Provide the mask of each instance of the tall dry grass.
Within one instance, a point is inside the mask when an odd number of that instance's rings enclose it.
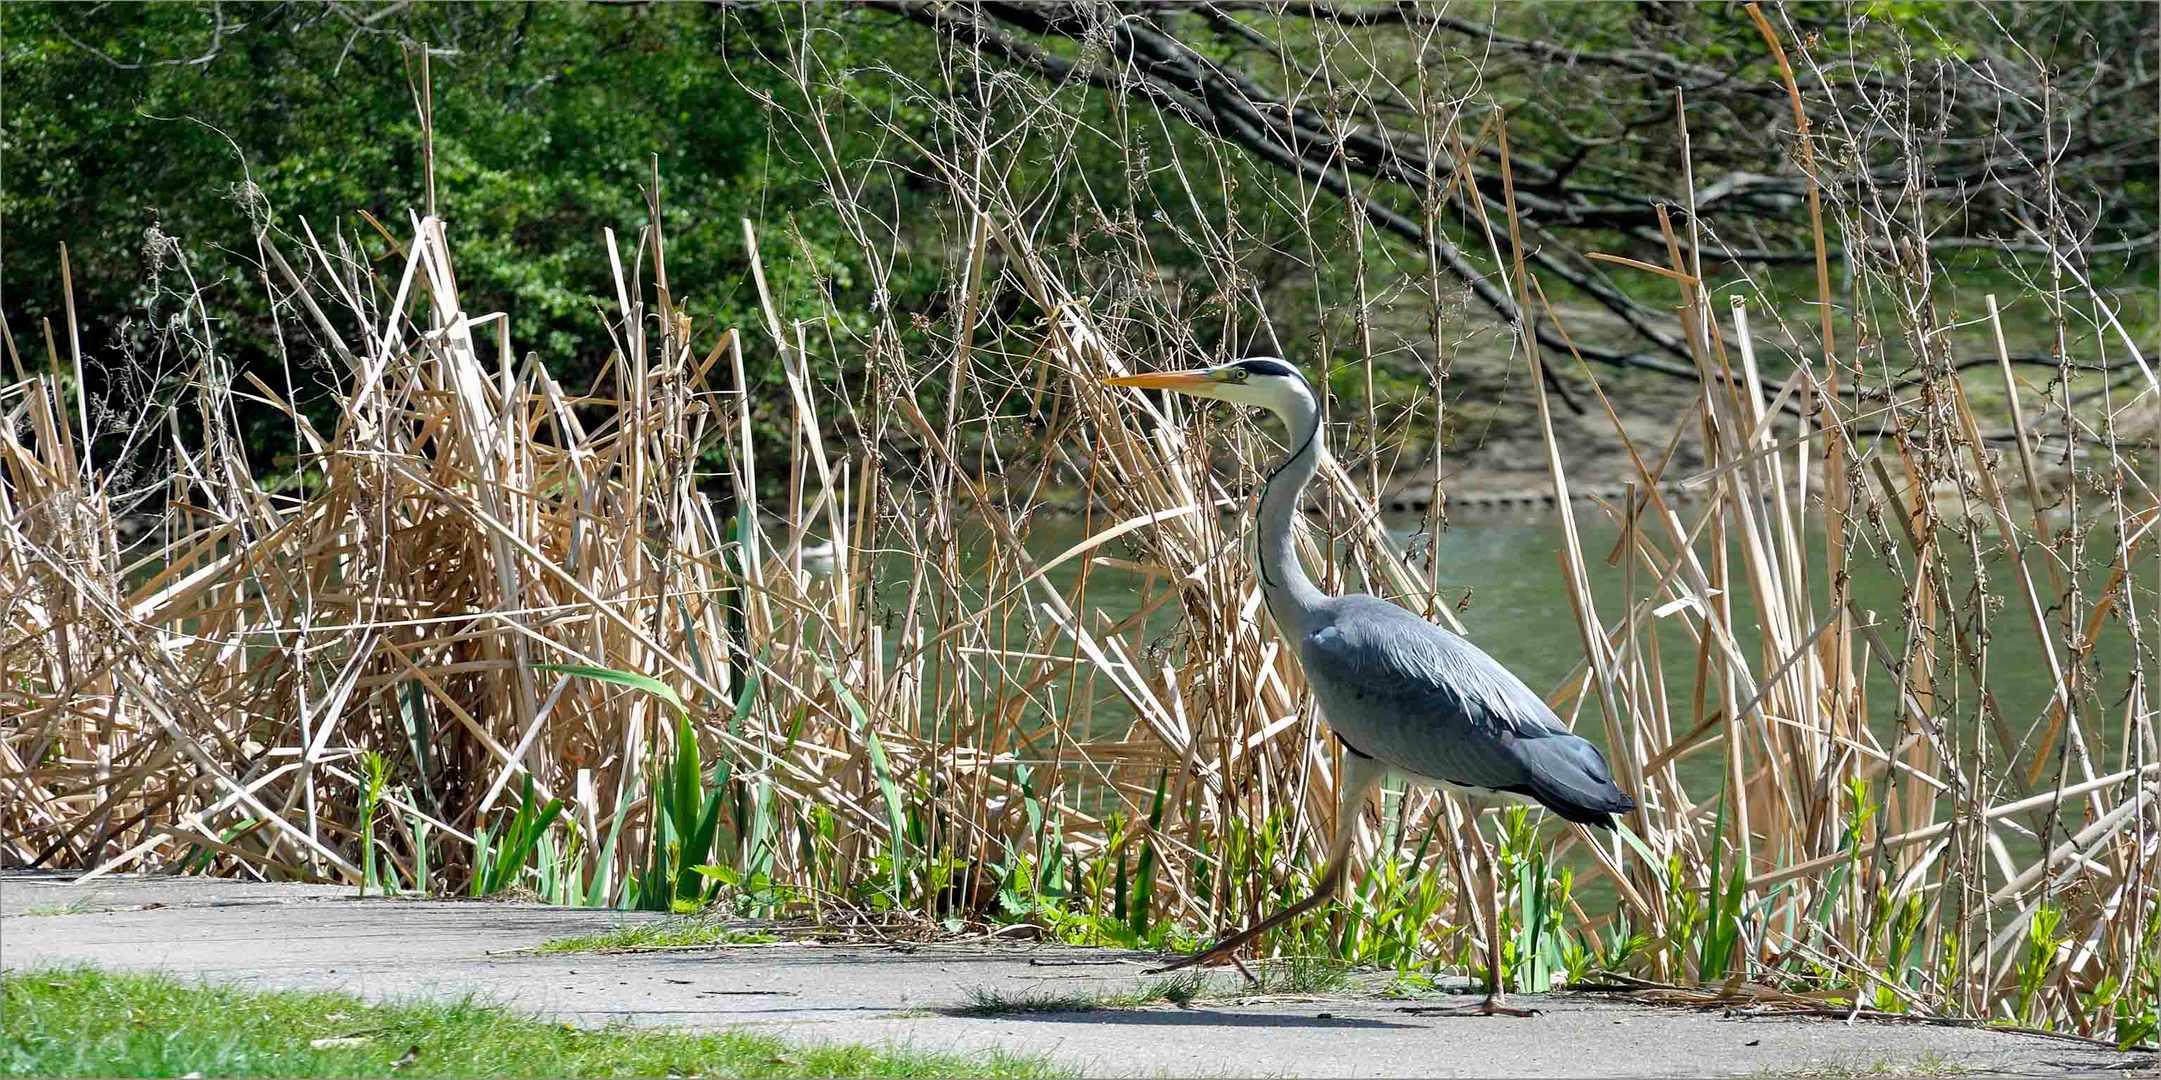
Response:
[[[702,326],[670,284],[659,207],[634,242],[599,245],[611,361],[596,387],[565,387],[509,340],[507,316],[464,307],[445,223],[425,216],[377,239],[262,234],[262,264],[292,340],[322,343],[345,385],[334,427],[311,425],[283,388],[229,374],[202,324],[173,416],[130,426],[135,444],[169,439],[174,468],[149,542],[121,542],[116,463],[94,460],[74,326],[48,336],[44,367],[5,389],[0,494],[0,859],[91,872],[186,870],[414,888],[529,889],[567,903],[726,903],[923,930],[1018,923],[1156,945],[1242,922],[1292,889],[1329,833],[1335,758],[1240,558],[1250,491],[1276,449],[1255,430],[1099,386],[1102,375],[1207,360],[1195,320],[1267,323],[1235,272],[1239,237],[1198,208],[1185,235],[1223,275],[1204,305],[1153,272],[1150,230],[1107,209],[1077,240],[1035,212],[1029,184],[1071,182],[1070,157],[1021,163],[998,120],[1031,108],[1051,143],[1086,133],[1085,112],[1055,92],[1004,83],[977,113],[913,82],[949,146],[884,119],[955,230],[934,255],[950,288],[940,312],[842,311],[823,324],[782,320],[746,222],[759,325]],[[2094,339],[2134,376],[2033,422],[1991,299],[1996,355],[1976,370],[1952,349],[1928,263],[1896,259],[1903,237],[1846,246],[1847,298],[1819,259],[1814,327],[1788,328],[1763,288],[1717,297],[1684,199],[1663,222],[1668,258],[1608,260],[1670,285],[1699,380],[1666,445],[1637,445],[1591,369],[1525,335],[1518,348],[1548,456],[1577,674],[1550,691],[1557,713],[1607,746],[1618,780],[1643,803],[1619,843],[1548,829],[1571,882],[1540,872],[1515,887],[1553,905],[1571,970],[1601,967],[1730,1002],[1971,1016],[2151,1041],[2161,769],[2153,718],[2154,376],[2127,333]],[[1361,862],[1395,891],[1358,894],[1342,955],[1409,966],[1458,960],[1475,907],[1448,887],[1457,844],[1483,842],[1446,798],[1408,792],[1361,829]],[[1406,558],[1380,525],[1377,472],[1328,464],[1317,488],[1306,555],[1332,586],[1372,589],[1458,625],[1424,558]],[[801,143],[824,164],[874,293],[894,274],[899,227],[874,210],[900,171],[837,158],[827,76],[809,45],[796,55]],[[1626,447],[1635,481],[1621,501],[1575,500],[1542,367],[1570,368]],[[1471,203],[1498,283],[1565,336],[1566,314],[1525,267],[1523,222]],[[250,474],[233,416],[263,406],[287,414],[304,454],[279,484]],[[2000,708],[2007,637],[2047,659],[2048,703],[2031,715]],[[1810,189],[1815,238],[1899,223],[1854,209],[1880,192]],[[1055,552],[1030,539],[1049,489],[1082,495],[1089,539]],[[1859,560],[1887,563],[1905,584],[1900,611],[1865,611],[1847,584]],[[2069,253],[2039,300],[2112,321]],[[1457,100],[1442,135],[1459,145],[1492,136],[1512,200],[1505,120],[1468,125]],[[1173,190],[1229,199],[1220,161],[1185,163]],[[2049,455],[2071,455],[2094,484],[2042,491]],[[1871,342],[1838,341],[1832,306],[1872,311]],[[1620,527],[1611,551],[1586,549],[1577,519],[1603,513]],[[1904,336],[1913,370],[1864,361],[1863,345]],[[1371,401],[1334,421],[1379,442]],[[1982,416],[1973,388],[1993,378],[2009,415]],[[1775,338],[1799,359],[1778,376],[1760,358]],[[1451,190],[1475,190],[1476,155],[1461,154]],[[1681,443],[1704,464],[1678,475]]]

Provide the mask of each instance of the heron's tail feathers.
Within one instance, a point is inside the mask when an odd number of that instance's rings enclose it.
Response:
[[[1610,829],[1614,826],[1613,815],[1637,809],[1636,799],[1615,786],[1604,758],[1592,743],[1571,734],[1560,733],[1546,738],[1519,740],[1513,746],[1528,775],[1525,787],[1535,800],[1570,822]]]

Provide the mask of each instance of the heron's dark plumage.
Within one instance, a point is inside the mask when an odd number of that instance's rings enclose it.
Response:
[[[1236,362],[1235,366],[1244,370],[1250,375],[1302,378],[1295,368],[1280,360],[1272,358],[1254,358]]]
[[[1635,801],[1614,784],[1605,760],[1594,745],[1566,731],[1537,694],[1472,643],[1395,604],[1368,595],[1329,598],[1298,643],[1300,658],[1329,724],[1348,745],[1405,773],[1466,788],[1517,795],[1537,801],[1569,821],[1611,828],[1613,815],[1635,809]]]

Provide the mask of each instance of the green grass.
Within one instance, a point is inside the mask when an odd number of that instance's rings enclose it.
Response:
[[[1139,1008],[1161,1003],[1183,1007],[1197,1000],[1233,996],[1209,990],[1205,977],[1196,972],[1182,972],[1170,977],[1152,980],[1134,992],[1110,993],[1082,990],[1030,990],[1007,992],[985,987],[970,989],[967,1004],[951,1011],[956,1015],[980,1017],[1032,1013],[1060,1013]]]
[[[1341,992],[1351,985],[1355,973],[1352,966],[1329,957],[1299,955],[1255,968],[1258,983],[1250,988],[1249,993],[1292,995],[1326,995]]]
[[[779,941],[778,935],[767,932],[736,929],[718,921],[689,918],[625,925],[601,933],[555,939],[536,947],[534,952],[545,954],[620,951],[726,945],[769,944]]]
[[[1208,995],[1208,983],[1206,977],[1200,972],[1187,970],[1163,978],[1152,980],[1142,988],[1137,996],[1142,1003],[1161,1002],[1183,1006]]]
[[[588,1030],[543,1021],[473,1000],[372,1005],[345,994],[272,992],[186,984],[168,977],[66,969],[0,974],[0,1076],[260,1077],[855,1076],[897,1077],[954,1076],[1028,1077],[1069,1075],[1040,1060],[1008,1055],[953,1056],[893,1048],[794,1045],[767,1036],[741,1033],[689,1034],[615,1028]]]
[[[1816,1064],[1796,1071],[1769,1071],[1753,1074],[1763,1080],[1867,1080],[1871,1078],[1927,1078],[1961,1076],[1970,1074],[1969,1068],[1939,1054],[1925,1053],[1910,1059],[1879,1059],[1869,1062]]]
[[[90,897],[80,897],[63,904],[34,905],[17,914],[26,917],[40,917],[74,915],[86,913],[93,909]]]
[[[969,990],[967,1003],[951,1011],[956,1015],[978,1017],[1035,1013],[1058,1013],[1083,1012],[1106,1008],[1119,1007],[1128,1003],[1114,995],[1101,995],[1084,990],[1034,990],[1015,992],[1004,992],[988,988],[979,987]]]

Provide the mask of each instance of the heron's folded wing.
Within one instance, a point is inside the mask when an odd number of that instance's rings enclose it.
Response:
[[[1330,726],[1356,750],[1414,774],[1468,786],[1507,791],[1524,787],[1531,778],[1512,744],[1564,733],[1543,700],[1478,647],[1398,606],[1372,597],[1349,597],[1336,602],[1333,617],[1301,640],[1299,654]]]
[[[1513,748],[1530,776],[1527,785],[1534,799],[1574,822],[1611,827],[1609,815],[1635,810],[1637,802],[1615,784],[1604,758],[1593,744],[1570,733],[1541,739],[1519,741]]]

